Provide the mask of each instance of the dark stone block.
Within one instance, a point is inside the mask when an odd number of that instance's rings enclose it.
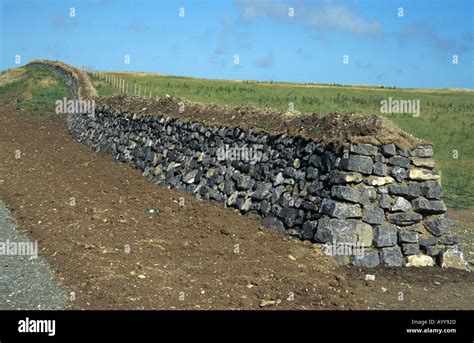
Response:
[[[405,230],[400,230],[398,233],[398,242],[401,243],[417,243],[418,245],[419,233],[415,231]]]
[[[392,247],[382,248],[380,251],[380,256],[382,263],[384,266],[393,267],[401,267],[403,264],[403,256],[398,246],[394,246]]]
[[[373,243],[375,247],[386,247],[393,246],[397,244],[397,226],[390,224],[380,225],[375,227],[373,237]]]
[[[350,147],[350,152],[353,153],[361,155],[373,156],[377,154],[379,149],[375,146],[368,144],[351,144]]]
[[[443,191],[441,185],[436,181],[426,181],[421,183],[420,182],[420,187],[422,195],[429,199],[438,199],[442,197],[443,195]]]
[[[307,192],[312,195],[320,195],[324,188],[324,184],[322,182],[318,181],[313,181],[315,182],[310,183],[308,187]]]
[[[279,215],[279,216],[285,225],[286,227],[290,228],[294,226],[297,220],[299,213],[300,212],[296,209],[287,207],[283,207],[281,211]]]
[[[282,222],[282,221],[277,218],[273,217],[264,217],[262,221],[262,225],[267,228],[272,229],[281,233],[283,233],[285,232],[285,228]]]
[[[449,234],[445,234],[439,237],[438,238],[438,244],[445,245],[454,245],[459,243],[459,238],[457,235],[448,233]]]
[[[380,260],[378,250],[371,250],[365,249],[363,254],[357,254],[353,256],[352,263],[354,266],[362,268],[372,268],[377,266],[380,264]]]
[[[397,182],[401,182],[407,178],[408,174],[406,169],[397,166],[393,166],[395,167],[391,168],[390,174]]]
[[[421,248],[426,249],[430,246],[437,245],[438,243],[438,242],[437,238],[429,235],[424,235],[426,236],[422,236],[419,240],[419,244]]]
[[[414,224],[422,220],[422,215],[418,213],[410,212],[403,212],[401,213],[397,213],[389,214],[388,213],[387,218],[389,222],[396,225],[403,226]]]
[[[393,166],[397,166],[405,169],[410,167],[410,159],[405,157],[399,156],[393,156],[388,160],[388,164]]]
[[[364,209],[363,221],[364,221],[370,224],[382,224],[385,220],[384,210],[378,207],[370,206],[365,206]]]
[[[413,211],[425,214],[438,214],[446,212],[447,208],[443,201],[439,200],[429,200],[425,198],[421,197],[418,198],[413,200],[412,203]]]
[[[406,243],[401,245],[402,249],[402,253],[406,256],[418,254],[420,252],[419,245],[418,243]]]
[[[310,181],[315,180],[317,180],[319,173],[318,169],[314,167],[308,167],[306,171],[306,179]]]
[[[425,146],[420,146],[415,149],[411,151],[411,156],[420,157],[432,157],[433,155],[433,147],[429,145],[423,145]]]
[[[388,156],[394,156],[396,153],[396,148],[394,144],[389,144],[382,146],[381,150],[383,154],[383,155]]]
[[[410,199],[415,198],[421,195],[420,183],[411,182],[406,185],[400,185],[394,184],[388,185],[388,193],[391,195],[399,195]]]
[[[374,165],[372,158],[365,156],[356,155],[352,155],[347,159],[342,159],[341,162],[341,166],[344,170],[360,172],[364,174],[371,174],[373,169],[373,165]]]
[[[388,167],[385,163],[377,162],[374,165],[373,174],[377,175],[378,176],[386,176],[388,173]]]
[[[323,214],[329,215],[329,216],[341,219],[352,218],[360,218],[362,215],[362,211],[360,205],[356,204],[349,204],[342,202],[340,202],[325,198],[322,203],[320,209],[320,213]]]
[[[359,203],[364,205],[369,203],[371,196],[370,192],[368,187],[362,188],[354,188],[346,186],[333,186],[331,192],[332,197],[337,199],[349,201],[355,203]]]
[[[317,221],[307,221],[303,223],[302,229],[299,234],[299,237],[304,240],[313,240],[315,235],[318,223]]]
[[[272,184],[268,183],[259,183],[253,195],[252,194],[252,199],[258,200],[269,199],[271,196],[271,192]]]
[[[427,230],[432,234],[435,236],[440,236],[447,232],[453,225],[454,223],[447,215],[443,215],[441,216],[437,216],[429,217],[425,220],[424,225]]]

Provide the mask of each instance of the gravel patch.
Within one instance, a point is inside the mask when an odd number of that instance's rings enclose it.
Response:
[[[66,296],[61,292],[53,273],[46,261],[40,256],[36,256],[38,251],[35,247],[35,242],[30,241],[26,236],[16,232],[17,225],[15,220],[1,199],[0,202],[0,310],[45,310],[62,309],[67,301]],[[30,255],[19,255],[18,250],[16,256],[14,251],[15,247],[20,247],[20,241],[25,249],[21,252],[28,252]],[[26,248],[27,241],[29,249]]]

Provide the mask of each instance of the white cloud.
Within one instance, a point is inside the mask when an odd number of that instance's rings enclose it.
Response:
[[[375,35],[381,32],[381,22],[374,20],[370,21],[363,18],[345,5],[339,4],[334,4],[326,2],[318,4],[297,3],[297,4],[286,3],[277,0],[269,2],[263,1],[241,0],[236,0],[237,7],[240,11],[242,18],[247,21],[252,21],[258,18],[265,17],[277,19],[289,22],[295,22],[315,30],[337,30],[356,35]],[[290,6],[294,9],[294,18],[288,15]]]

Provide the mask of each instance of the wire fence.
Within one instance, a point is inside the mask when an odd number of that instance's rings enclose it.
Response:
[[[92,69],[88,67],[81,67],[82,70],[87,73],[92,75],[93,78],[103,81],[112,87],[117,93],[121,93],[141,97],[146,97],[151,98],[155,95],[151,89],[148,89],[135,81],[136,82],[128,82],[124,79],[114,75],[97,71]],[[155,97],[158,98],[158,96]]]

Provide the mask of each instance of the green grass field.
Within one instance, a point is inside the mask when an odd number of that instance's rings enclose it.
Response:
[[[31,115],[40,116],[55,119],[63,118],[55,113],[55,101],[67,97],[69,93],[65,84],[54,75],[51,71],[33,66],[24,67],[24,72],[18,74],[12,82],[4,83],[0,84],[0,95],[9,92],[14,92],[18,107],[27,109]],[[3,100],[0,105],[4,105]]]
[[[130,91],[134,91],[134,82],[140,85],[142,95],[162,96],[166,94],[195,101],[236,106],[249,105],[274,108],[283,110],[288,109],[290,103],[294,103],[294,109],[301,112],[317,112],[323,114],[334,112],[357,112],[363,114],[375,114],[384,115],[380,111],[380,103],[382,99],[420,100],[420,117],[414,117],[410,114],[389,114],[385,115],[406,131],[417,137],[434,143],[437,167],[442,173],[442,183],[445,190],[445,199],[451,207],[466,207],[474,204],[474,180],[472,174],[474,167],[474,152],[472,134],[474,127],[474,92],[461,90],[439,89],[404,89],[363,86],[319,85],[241,81],[211,80],[179,77],[156,74],[128,73],[108,73],[126,81]],[[118,91],[102,80],[94,77],[94,83],[100,95],[110,95]]]

